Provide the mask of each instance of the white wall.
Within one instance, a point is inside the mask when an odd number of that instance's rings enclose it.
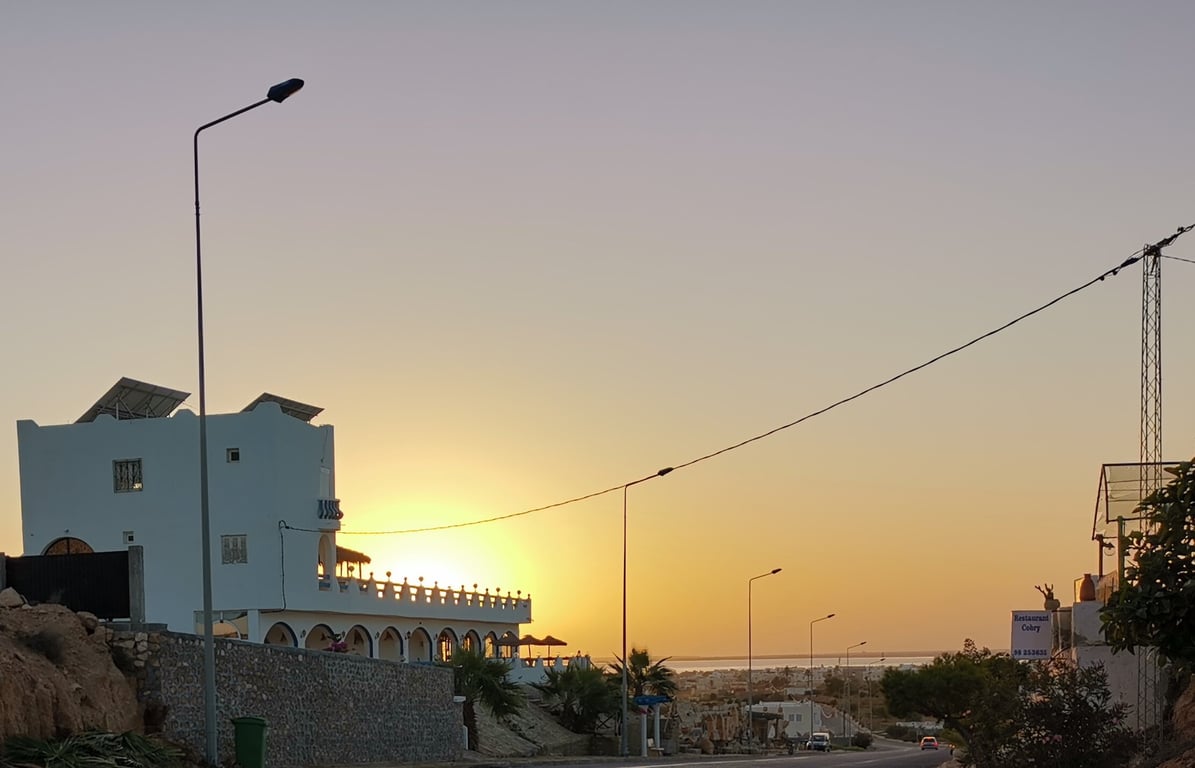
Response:
[[[29,420],[18,423],[24,553],[39,554],[56,539],[66,536],[82,539],[97,551],[124,549],[128,544],[122,532],[132,530],[135,543],[145,547],[146,618],[182,632],[195,632],[194,615],[202,606],[197,416],[183,409],[170,418],[122,420],[103,415],[90,423],[41,427]],[[208,415],[213,607],[217,610],[282,607],[279,519],[301,527],[316,528],[322,466],[332,471],[334,493],[334,444],[332,426],[313,426],[283,414],[276,403],[263,403],[250,413]],[[142,459],[143,491],[116,493],[113,487],[113,460]],[[221,564],[221,536],[225,534],[247,535],[248,564]],[[287,574],[315,574],[314,559],[304,563],[286,563]],[[241,461],[230,464],[226,459],[226,448],[239,448]]]

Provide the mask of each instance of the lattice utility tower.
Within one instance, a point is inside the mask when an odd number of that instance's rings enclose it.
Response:
[[[1154,244],[1147,244],[1142,251],[1142,291],[1140,425],[1139,479],[1140,497],[1143,501],[1163,486],[1162,423],[1161,263],[1163,258],[1162,249],[1193,227],[1179,227],[1175,233]],[[1162,733],[1161,719],[1163,715],[1162,688],[1159,682],[1159,659],[1156,648],[1143,649],[1138,655],[1137,725],[1139,729],[1156,726],[1159,741]],[[1150,533],[1157,527],[1151,510],[1142,506],[1140,524],[1143,533]]]
[[[1161,296],[1161,243],[1144,247],[1142,263],[1140,423],[1139,486],[1142,501],[1162,487],[1161,398]],[[1138,656],[1137,697],[1136,716],[1139,731],[1159,724],[1162,710],[1157,651],[1152,649],[1140,649]],[[1150,533],[1155,525],[1151,512],[1142,506],[1140,524],[1143,532]]]

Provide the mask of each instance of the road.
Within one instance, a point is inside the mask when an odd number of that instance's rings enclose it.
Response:
[[[621,768],[660,768],[691,765],[698,768],[935,768],[952,759],[949,751],[919,750],[916,745],[898,745],[892,742],[880,742],[876,748],[863,752],[848,751],[816,752],[798,752],[793,755],[758,757],[724,755],[720,756],[701,756],[695,755],[653,759],[631,758],[624,761],[616,758],[601,761],[602,765],[617,766]],[[552,768],[594,768],[594,762],[571,763],[565,758],[558,762],[552,762]]]

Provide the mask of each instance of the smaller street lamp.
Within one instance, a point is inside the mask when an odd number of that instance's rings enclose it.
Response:
[[[747,691],[748,706],[747,717],[747,751],[750,755],[752,743],[753,710],[752,687],[752,632],[751,609],[751,591],[752,583],[756,580],[779,573],[782,568],[775,568],[768,572],[748,579],[748,664]]]
[[[813,679],[814,659],[814,625],[819,622],[831,619],[837,614],[831,613],[824,616],[810,621],[810,662],[808,674],[809,674],[809,737],[812,738],[814,723],[814,703],[813,699],[814,689]]]
[[[849,739],[850,735],[849,730],[850,681],[850,650],[866,645],[868,641],[863,641],[847,647],[846,652],[845,691],[845,697],[846,705],[843,711],[843,727],[844,735]]]

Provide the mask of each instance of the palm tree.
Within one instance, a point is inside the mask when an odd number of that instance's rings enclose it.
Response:
[[[677,688],[673,670],[663,665],[671,657],[667,657],[652,663],[649,652],[645,649],[632,648],[628,658],[630,662],[627,668],[628,692],[630,696],[659,695],[671,697],[675,695]],[[611,666],[616,676],[621,677],[622,671],[622,659],[617,657],[617,662]]]
[[[479,653],[460,648],[452,656],[451,661],[438,663],[454,670],[454,694],[464,697],[463,710],[463,719],[468,732],[468,748],[476,751],[478,738],[476,708],[478,703],[486,707],[495,717],[500,719],[519,711],[525,703],[525,697],[518,685],[508,679],[509,667],[505,660],[485,657]]]
[[[619,711],[619,683],[600,666],[583,667],[573,664],[563,671],[547,668],[545,682],[532,684],[543,696],[543,705],[555,715],[561,725],[576,733],[595,733],[603,719]]]

